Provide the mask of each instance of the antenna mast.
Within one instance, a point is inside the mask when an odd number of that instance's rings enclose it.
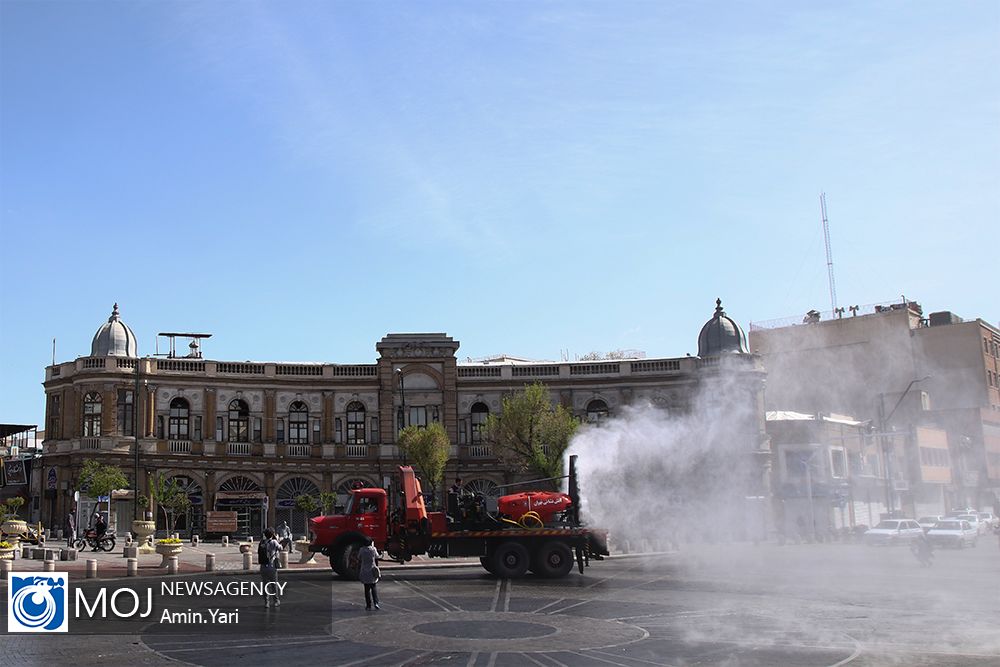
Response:
[[[820,198],[825,245],[828,272],[831,307],[833,311],[837,311],[837,301],[834,274],[831,245],[826,203],[825,192],[822,192]]]

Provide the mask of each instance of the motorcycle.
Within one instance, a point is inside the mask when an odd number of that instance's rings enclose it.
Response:
[[[94,551],[99,551],[110,552],[114,550],[116,544],[115,535],[107,533],[100,537],[95,529],[89,529],[84,532],[82,536],[78,537],[74,544],[77,550],[82,550],[85,546],[90,548]]]
[[[910,544],[910,549],[919,562],[922,567],[930,567],[933,563],[933,550],[929,542],[925,539],[915,540]]]

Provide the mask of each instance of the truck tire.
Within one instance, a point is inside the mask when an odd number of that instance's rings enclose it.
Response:
[[[492,562],[491,558],[485,556],[481,556],[480,560],[482,567],[487,570],[491,574],[497,574],[493,570]]]
[[[531,569],[537,575],[547,578],[557,578],[565,576],[573,569],[574,557],[572,550],[565,543],[557,541],[550,541],[542,545],[533,555]]]
[[[358,579],[358,571],[359,569],[358,556],[361,546],[360,542],[350,542],[336,550],[330,557],[332,569],[343,579],[354,581]]]
[[[526,547],[520,543],[511,541],[502,544],[496,549],[491,558],[492,572],[497,576],[504,579],[521,578],[527,571],[530,561],[529,553]]]

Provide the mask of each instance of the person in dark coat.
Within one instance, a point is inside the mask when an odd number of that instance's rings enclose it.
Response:
[[[380,578],[380,573],[377,566],[378,558],[378,553],[373,544],[373,540],[369,537],[366,546],[362,547],[359,554],[359,580],[363,583],[366,603],[366,610],[371,610],[373,602],[376,610],[380,609],[377,585]]]

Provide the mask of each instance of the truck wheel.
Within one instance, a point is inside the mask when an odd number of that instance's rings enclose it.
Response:
[[[341,549],[339,563],[340,569],[336,570],[342,578],[353,581],[358,579],[359,573],[359,554],[361,547],[360,542],[353,542],[346,545]]]
[[[527,571],[530,559],[527,548],[516,542],[508,542],[500,545],[494,553],[491,560],[492,572],[497,576],[505,579],[522,577]]]
[[[572,550],[562,542],[551,541],[542,545],[533,556],[531,569],[537,575],[548,578],[558,578],[566,575],[573,569],[574,559]]]
[[[480,561],[483,568],[487,570],[491,574],[496,574],[493,569],[492,563],[489,557],[484,556],[480,557]]]
[[[337,551],[330,555],[329,559],[330,561],[330,565],[333,571],[340,576],[345,576],[340,567],[340,564],[342,556],[341,552]]]

